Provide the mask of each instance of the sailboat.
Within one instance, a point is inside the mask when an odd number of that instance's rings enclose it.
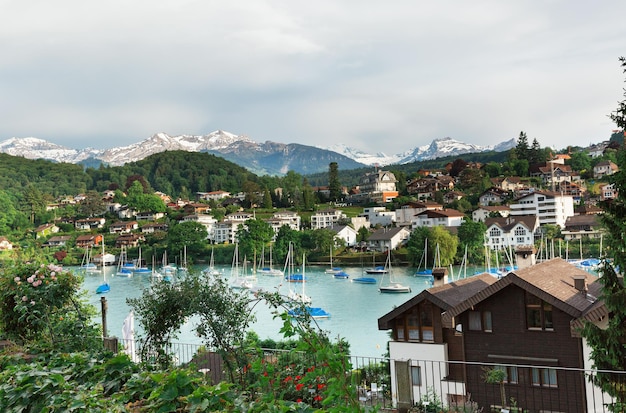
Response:
[[[305,294],[305,283],[302,283],[302,292],[298,292],[293,288],[289,287],[288,298],[293,301],[302,304],[311,304],[312,300],[310,297]],[[292,244],[290,244],[288,253],[287,258],[288,262],[285,264],[288,269],[288,275],[294,275],[293,250]],[[304,260],[305,258],[303,253],[303,266],[302,277],[305,277],[304,269],[305,271]]]
[[[134,264],[127,262],[127,255],[126,251],[125,246],[122,246],[120,251],[120,255],[119,255],[117,268],[116,275],[120,276],[124,276],[131,277],[133,273]],[[126,264],[131,264],[130,268],[127,267]]]
[[[365,269],[366,274],[384,274],[388,273],[388,269],[384,266],[377,266],[375,260],[375,252],[372,253],[373,266],[370,268]]]
[[[342,270],[340,267],[333,267],[333,256],[332,251],[333,253],[333,248],[331,244],[330,251],[330,255],[329,253],[330,261],[330,268],[326,269],[325,272],[327,274],[335,274],[343,271]]]
[[[239,266],[238,249],[238,244],[235,244],[235,248],[231,268],[230,284],[231,288],[236,289],[252,289],[254,285],[253,281],[256,278],[246,276],[246,258],[244,257],[243,265],[243,269],[241,271]]]
[[[81,264],[81,269],[89,273],[99,272],[99,270],[95,263],[91,260],[91,251],[89,246],[85,249],[85,253],[83,256]]]
[[[391,253],[389,249],[387,252],[387,257],[385,266],[388,270],[389,280],[387,283],[384,282],[385,276],[382,277],[379,286],[379,291],[382,293],[411,293],[411,288],[400,283],[395,281],[393,277],[393,272],[391,268]]]
[[[156,276],[166,282],[171,282],[176,272],[176,266],[168,263],[167,250],[165,250],[163,255],[161,268],[156,272]]]
[[[285,274],[282,270],[273,268],[272,246],[270,243],[269,254],[269,266],[265,267],[264,256],[264,247],[262,253],[262,259],[260,267],[257,272],[263,275],[274,276],[281,276]]]
[[[103,283],[96,288],[96,293],[98,294],[102,294],[110,292],[110,286],[106,279],[106,273],[104,257],[105,257],[105,252],[104,239],[102,242],[102,265]]]
[[[212,246],[210,259],[209,264],[209,266],[203,270],[203,274],[213,276],[217,276],[222,274],[222,271],[219,270],[215,268],[214,259],[214,249]]]
[[[143,274],[149,274],[153,271],[147,267],[143,265],[142,254],[142,250],[140,246],[139,251],[139,255],[135,265],[135,269],[133,271],[134,273]]]
[[[329,313],[320,307],[312,307],[306,304],[311,304],[311,298],[306,295],[304,291],[304,282],[302,285],[302,293],[297,293],[290,289],[290,293],[289,298],[293,300],[295,304],[296,303],[301,305],[292,309],[288,311],[288,314],[293,317],[297,317],[302,316],[304,310],[311,317],[315,319],[328,318],[330,317],[330,313]],[[304,278],[305,262],[305,256],[303,253],[302,272]]]

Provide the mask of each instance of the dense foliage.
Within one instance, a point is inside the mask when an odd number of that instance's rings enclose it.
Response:
[[[605,260],[600,272],[600,281],[603,287],[601,296],[608,313],[608,325],[604,327],[588,322],[582,333],[587,340],[592,349],[591,355],[595,368],[610,371],[626,371],[626,305],[626,288],[623,277],[626,266],[626,239],[623,235],[626,231],[626,224],[623,219],[626,215],[626,149],[622,148],[618,153],[618,165],[621,169],[616,174],[612,175],[610,181],[614,184],[618,194],[616,198],[604,204],[604,213],[601,220],[608,231],[606,256],[611,257],[611,261]],[[609,407],[611,411],[623,412],[626,407],[626,389],[624,385],[622,375],[608,372],[599,372],[595,379],[605,392],[616,399]],[[611,117],[616,124],[622,131],[626,130],[626,99],[619,104],[617,111]],[[626,58],[622,57],[621,62],[626,74]]]

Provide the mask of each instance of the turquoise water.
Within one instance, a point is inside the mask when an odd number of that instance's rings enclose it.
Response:
[[[378,284],[362,284],[350,282],[352,278],[363,276],[374,277],[380,282],[382,275],[365,275],[360,267],[346,267],[342,269],[350,275],[347,279],[336,278],[323,272],[327,267],[312,267],[305,268],[307,283],[288,283],[284,277],[257,275],[257,286],[269,291],[279,288],[282,293],[287,294],[290,287],[301,293],[303,286],[305,294],[313,299],[312,307],[320,307],[330,313],[330,318],[316,320],[320,328],[328,333],[333,340],[339,337],[344,338],[350,343],[351,355],[367,357],[380,357],[384,355],[388,338],[388,332],[378,330],[377,319],[431,285],[422,278],[413,276],[415,268],[398,267],[393,269],[394,280],[411,287],[412,293],[382,294],[378,291]],[[141,296],[143,289],[149,288],[151,275],[115,276],[116,269],[110,266],[106,271],[106,278],[111,288],[109,293],[101,295],[94,292],[104,279],[102,274],[85,274],[84,288],[88,295],[89,302],[101,310],[101,297],[106,297],[108,309],[107,322],[109,336],[120,337],[124,318],[128,315],[130,308],[126,303],[126,298]],[[270,310],[261,303],[253,309],[257,319],[251,327],[261,338],[282,339],[279,333],[280,321],[274,320]],[[194,320],[192,318],[181,330],[178,343],[202,344],[193,333]],[[226,276],[230,275],[230,267],[220,267]],[[475,271],[468,268],[466,276],[471,276]],[[199,270],[204,267],[198,267],[191,270]],[[389,281],[388,274],[384,281]],[[139,328],[137,320],[134,325]]]

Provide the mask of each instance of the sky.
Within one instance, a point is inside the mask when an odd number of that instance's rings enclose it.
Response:
[[[585,146],[608,139],[615,126],[608,117],[624,97],[625,77],[617,58],[626,55],[625,1],[621,0],[594,2],[575,0],[510,1],[326,0],[243,0],[239,1],[189,0],[56,0],[0,0],[0,139],[34,137],[72,148],[107,148],[134,144],[162,131],[170,135],[204,135],[220,129],[261,142],[270,141],[327,147],[340,143],[370,153],[395,154],[446,137],[487,147],[519,136],[521,130],[544,146],[560,149],[570,145]]]

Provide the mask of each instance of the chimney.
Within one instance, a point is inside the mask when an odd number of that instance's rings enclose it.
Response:
[[[448,281],[447,277],[448,273],[448,271],[446,267],[436,267],[432,269],[432,273],[434,280],[433,286],[440,286],[446,284]]]
[[[573,276],[574,282],[574,286],[576,290],[585,295],[587,290],[586,287],[586,277],[583,275]]]

